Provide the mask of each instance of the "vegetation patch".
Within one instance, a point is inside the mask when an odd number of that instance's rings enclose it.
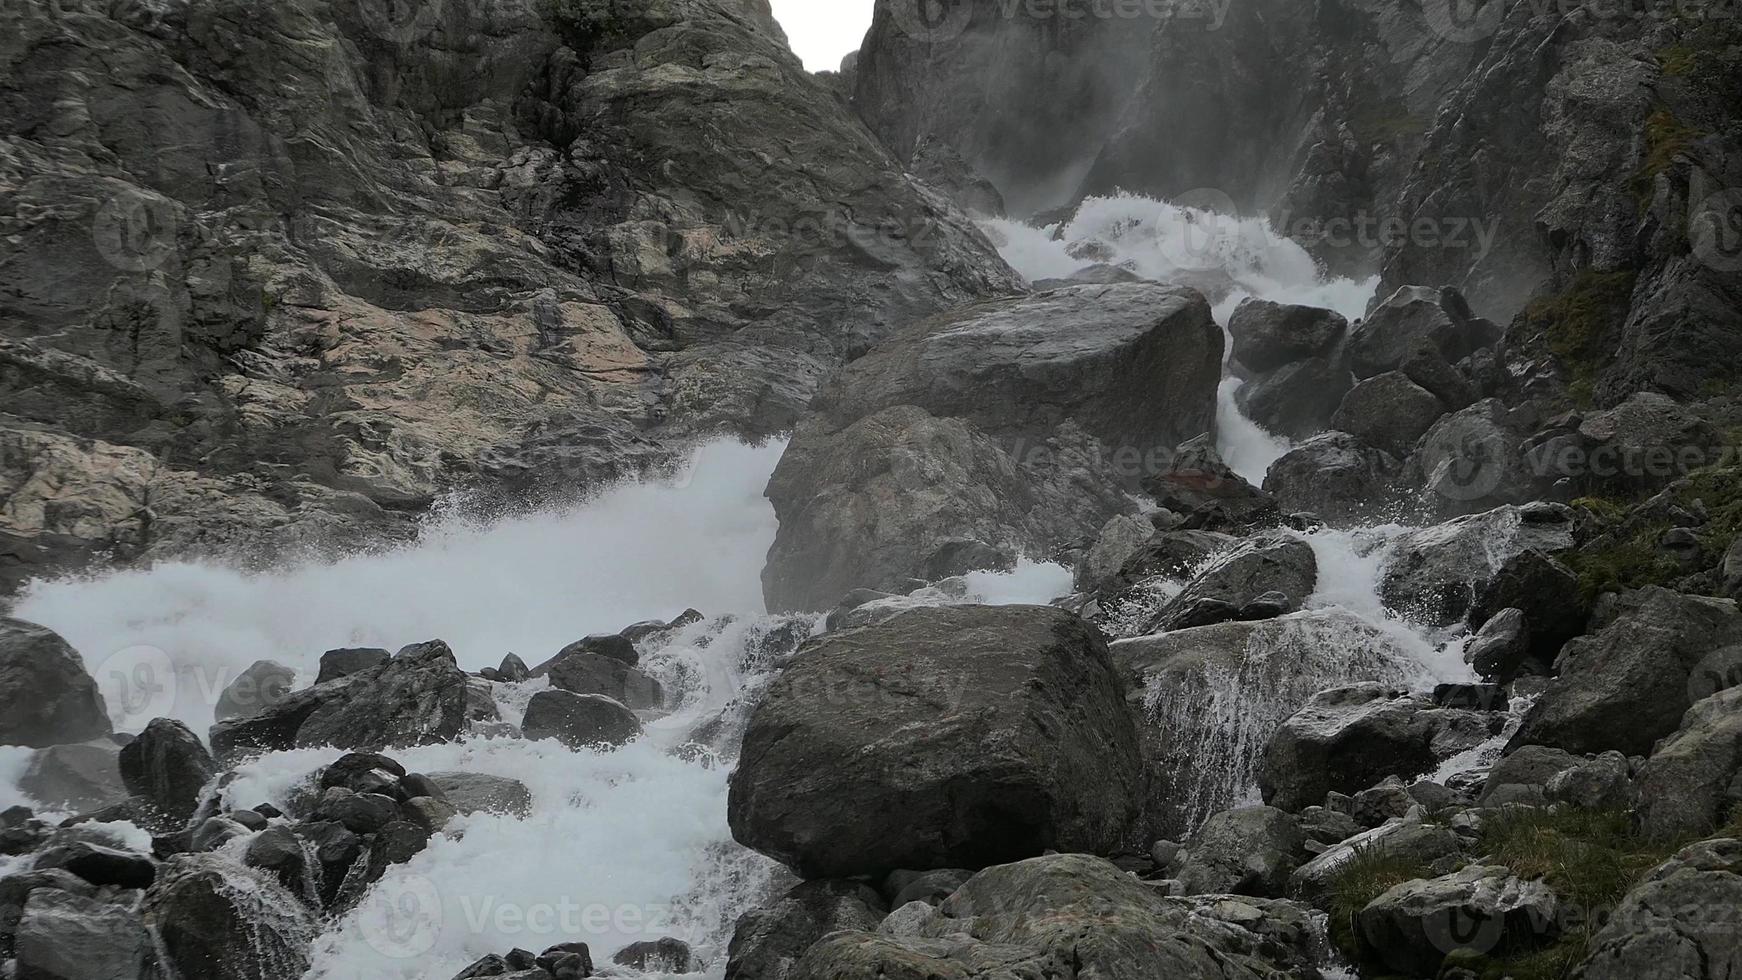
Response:
[[[1559,358],[1570,376],[1569,395],[1577,405],[1589,406],[1599,371],[1612,359],[1614,333],[1629,308],[1637,276],[1633,270],[1606,272],[1583,270],[1577,274],[1568,288],[1556,295],[1537,299],[1527,305],[1524,315],[1528,328],[1544,337],[1550,351]]]
[[[1379,848],[1357,847],[1355,853],[1337,872],[1333,880],[1330,901],[1328,929],[1332,941],[1350,960],[1357,960],[1359,951],[1357,917],[1362,909],[1390,889],[1405,882],[1434,876],[1433,871],[1421,861],[1390,854]]]
[[[1692,143],[1706,135],[1696,128],[1686,125],[1667,109],[1660,109],[1647,118],[1645,129],[1646,144],[1644,158],[1640,167],[1633,177],[1630,186],[1634,196],[1643,203],[1650,200],[1654,179],[1669,169],[1677,156],[1684,152]]]
[[[1673,586],[1687,571],[1659,549],[1659,540],[1675,524],[1669,518],[1653,515],[1663,509],[1654,507],[1650,513],[1630,513],[1628,504],[1606,498],[1586,497],[1573,501],[1572,506],[1583,510],[1606,529],[1590,542],[1561,556],[1563,560],[1579,577],[1583,593],[1593,599],[1602,593],[1654,586]],[[1667,490],[1667,501],[1691,512],[1704,511],[1709,517],[1696,531],[1706,556],[1721,556],[1742,532],[1742,467],[1722,464],[1694,471]]]

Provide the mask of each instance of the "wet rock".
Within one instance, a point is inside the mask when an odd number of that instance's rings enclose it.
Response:
[[[610,698],[632,709],[657,708],[664,704],[664,692],[658,681],[621,659],[601,654],[577,650],[563,653],[533,672],[535,676],[548,676],[553,687],[576,694],[599,695]]]
[[[1357,926],[1363,949],[1391,969],[1410,976],[1434,976],[1447,955],[1463,948],[1486,955],[1506,944],[1507,949],[1524,949],[1550,945],[1560,937],[1560,899],[1541,881],[1524,881],[1503,867],[1477,865],[1438,878],[1404,882],[1383,893],[1359,912]],[[1473,936],[1466,931],[1472,923],[1482,926]]]
[[[309,963],[309,945],[319,930],[311,912],[268,873],[234,864],[214,855],[192,854],[172,856],[139,907],[145,921],[156,929],[168,964],[185,980],[224,980],[300,976]]]
[[[497,680],[506,683],[517,683],[527,680],[530,676],[530,670],[522,659],[514,653],[507,653],[504,657],[497,668]]]
[[[1689,708],[1678,730],[1660,742],[1640,770],[1638,780],[1640,822],[1645,831],[1664,840],[1710,832],[1725,823],[1742,803],[1742,702],[1742,687],[1732,687],[1699,701]]]
[[[1478,674],[1502,684],[1511,683],[1531,659],[1531,650],[1524,612],[1515,608],[1506,608],[1489,618],[1470,641],[1465,650],[1465,659]]]
[[[882,624],[819,638],[775,679],[751,717],[729,796],[728,815],[735,838],[813,877],[884,873],[901,868],[974,867],[1051,848],[1094,851],[1114,848],[1137,813],[1142,779],[1137,736],[1122,703],[1125,694],[1097,630],[1075,616],[1053,608],[1015,606],[915,608]]]
[[[1256,806],[1224,811],[1213,816],[1192,836],[1185,861],[1175,875],[1185,894],[1227,893],[1261,897],[1283,897],[1288,893],[1289,879],[1304,854],[1305,840],[1294,816],[1270,807]]]
[[[1002,218],[1005,213],[1004,201],[995,184],[973,169],[948,142],[930,133],[918,140],[907,167],[912,175],[943,194],[969,213]]]
[[[19,780],[18,787],[32,798],[50,807],[86,812],[101,809],[124,801],[130,794],[122,779],[118,758],[122,748],[107,738],[77,743],[52,746],[37,750],[31,757],[29,766]]]
[[[1689,596],[1652,586],[1623,595],[1609,624],[1593,635],[1577,638],[1566,645],[1556,665],[1558,673],[1528,713],[1509,746],[1546,745],[1586,754],[1616,749],[1630,756],[1649,754],[1655,741],[1674,732],[1697,696],[1728,685],[1729,669],[1736,659],[1731,647],[1742,640],[1742,616],[1732,601]]]
[[[0,877],[0,963],[15,956],[15,939],[20,919],[31,894],[39,889],[86,898],[94,896],[98,888],[66,871],[55,869],[28,871]]]
[[[1165,469],[1144,481],[1144,489],[1164,508],[1187,516],[1187,526],[1222,531],[1240,531],[1280,523],[1280,514],[1276,502],[1268,493],[1254,487],[1230,468],[1215,449],[1213,439],[1206,435],[1182,444]]]
[[[1157,633],[1240,618],[1241,610],[1258,599],[1279,592],[1285,599],[1285,607],[1278,614],[1292,611],[1317,588],[1317,562],[1311,545],[1302,540],[1278,536],[1255,537],[1217,560],[1197,576],[1146,625],[1144,633]],[[1230,614],[1205,622],[1199,604],[1205,600],[1212,600],[1227,608]]]
[[[1073,576],[1074,588],[1079,592],[1095,592],[1119,580],[1121,571],[1132,558],[1144,549],[1145,544],[1157,533],[1154,524],[1140,517],[1122,514],[1112,518],[1102,528],[1091,546],[1076,565]]]
[[[84,840],[76,840],[51,846],[37,854],[34,866],[36,870],[62,869],[96,886],[114,885],[123,888],[144,888],[150,886],[157,876],[157,865],[147,856]]]
[[[197,808],[203,788],[217,772],[217,765],[199,738],[181,722],[160,718],[149,723],[137,739],[121,749],[118,760],[121,776],[129,791],[150,801],[172,829],[184,825]]]
[[[663,973],[684,974],[694,972],[695,966],[692,953],[688,944],[675,938],[666,937],[657,940],[632,943],[612,955],[613,963],[646,973]]]
[[[378,648],[346,648],[327,651],[320,658],[316,685],[343,677],[380,667],[392,658],[390,651]]]
[[[0,723],[0,744],[43,746],[80,742],[109,735],[111,728],[105,703],[95,681],[88,674],[78,654],[59,635],[43,627],[16,619],[0,619],[0,703],[9,707]]]
[[[1238,538],[1219,532],[1196,530],[1169,530],[1155,534],[1125,560],[1115,577],[1106,584],[1109,589],[1123,589],[1153,578],[1178,578],[1214,554],[1228,550],[1238,542]]]
[[[1559,505],[1533,504],[1521,507],[1508,506],[1398,536],[1390,544],[1381,567],[1379,593],[1387,608],[1425,626],[1451,626],[1465,619],[1477,596],[1492,582],[1512,556],[1529,549],[1560,551],[1572,546],[1572,511]]]
[[[1520,747],[1504,756],[1489,772],[1479,798],[1480,802],[1498,804],[1506,802],[1546,803],[1546,787],[1553,777],[1583,763],[1582,757],[1554,748],[1532,745]]]
[[[1585,631],[1591,612],[1591,604],[1574,573],[1561,562],[1542,549],[1533,547],[1520,552],[1505,561],[1491,580],[1479,590],[1471,606],[1469,619],[1472,626],[1479,628],[1500,611],[1509,608],[1519,609],[1524,614],[1530,655],[1551,664],[1565,643]]]
[[[1693,843],[1653,870],[1625,896],[1593,938],[1581,975],[1589,980],[1669,980],[1682,977],[1716,980],[1742,953],[1742,933],[1737,930],[1737,909],[1742,907],[1742,840],[1723,839]]]
[[[819,880],[798,884],[770,906],[746,912],[737,922],[727,951],[726,980],[788,980],[794,965],[812,945],[825,936],[840,930],[874,930],[888,910],[875,890],[856,881]]]
[[[1499,733],[1503,716],[1434,706],[1378,684],[1363,684],[1323,691],[1281,725],[1266,747],[1258,779],[1266,803],[1291,812],[1323,801],[1328,792],[1355,793],[1391,775],[1407,779],[1430,771],[1442,760],[1481,743]]]
[[[152,975],[156,958],[152,940],[139,918],[128,908],[52,888],[38,888],[30,892],[16,930],[17,976],[22,980],[129,980]]]
[[[1499,339],[1500,330],[1492,323],[1469,316],[1469,309],[1458,296],[1448,297],[1438,291],[1416,287],[1402,287],[1385,299],[1350,333],[1348,348],[1351,367],[1359,378],[1369,378],[1401,368],[1424,342],[1432,346],[1448,361],[1454,363]]]
[[[1347,433],[1329,432],[1315,436],[1291,449],[1272,464],[1264,481],[1264,488],[1286,512],[1308,512],[1332,521],[1363,520],[1380,510],[1394,492],[1394,483],[1399,466],[1396,459]]]
[[[520,781],[512,778],[484,773],[460,772],[436,772],[428,775],[440,788],[445,799],[461,813],[485,812],[524,817],[530,814],[533,800],[530,790]]]
[[[571,655],[580,654],[591,654],[615,660],[629,667],[637,666],[639,662],[639,655],[633,643],[629,638],[616,634],[600,634],[586,637],[566,646],[549,662],[544,666],[558,662]]]
[[[1234,356],[1243,364],[1255,372],[1267,372],[1289,364],[1325,354],[1341,340],[1347,331],[1347,321],[1334,311],[1305,306],[1281,304],[1257,299],[1247,299],[1238,304],[1229,322]]]
[[[316,896],[303,896],[308,857],[294,831],[284,826],[267,827],[255,835],[249,842],[243,857],[243,863],[250,867],[261,869],[273,875],[280,884],[295,895],[318,901]]]
[[[269,660],[257,661],[244,671],[222,692],[214,709],[214,719],[220,721],[253,716],[285,698],[294,685],[296,673],[293,669]]]
[[[1331,428],[1331,419],[1354,383],[1354,377],[1340,358],[1317,357],[1286,365],[1243,384],[1235,393],[1236,403],[1248,418],[1273,434],[1293,439],[1306,439]]]
[[[640,736],[642,729],[639,721],[631,710],[620,703],[600,695],[581,695],[562,690],[546,690],[535,693],[528,704],[521,728],[528,739],[555,738],[573,749],[622,745]]]
[[[1408,455],[1421,437],[1446,411],[1439,398],[1416,384],[1400,371],[1390,371],[1359,382],[1350,390],[1331,419],[1331,428],[1349,433],[1371,446],[1400,458]]]
[[[1436,685],[1431,698],[1435,705],[1441,707],[1494,711],[1507,711],[1510,705],[1510,698],[1504,686],[1496,684],[1469,684],[1454,683]]]
[[[898,871],[890,874],[884,881],[883,892],[888,899],[890,908],[899,908],[913,902],[935,906],[957,890],[974,872],[960,869],[939,869],[925,872]]]
[[[1592,493],[1637,494],[1657,491],[1692,471],[1716,462],[1725,439],[1712,424],[1672,398],[1655,391],[1637,391],[1616,407],[1588,415],[1579,426],[1583,455],[1580,467],[1580,486]]]
[[[1523,437],[1513,426],[1506,404],[1491,398],[1440,418],[1424,434],[1405,463],[1399,479],[1403,484],[1421,489],[1420,504],[1430,516],[1445,517],[1478,513],[1500,506],[1529,500],[1538,496],[1538,476],[1527,463],[1522,451]]]

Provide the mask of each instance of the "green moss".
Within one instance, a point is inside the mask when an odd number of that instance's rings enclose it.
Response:
[[[1655,178],[1669,169],[1676,158],[1693,143],[1707,134],[1683,123],[1668,109],[1660,109],[1647,118],[1645,129],[1646,144],[1644,158],[1630,185],[1633,193],[1642,203],[1650,199]]]
[[[1580,549],[1566,554],[1566,563],[1579,579],[1581,591],[1588,600],[1607,592],[1615,592],[1652,586],[1667,586],[1682,574],[1682,570],[1674,560],[1658,550],[1658,540],[1665,527],[1660,525],[1636,532],[1619,541]]]
[[[1663,75],[1669,77],[1686,77],[1695,73],[1699,63],[1699,54],[1697,50],[1687,45],[1674,45],[1657,50],[1654,55],[1660,66]]]
[[[1630,270],[1607,272],[1584,270],[1577,274],[1567,289],[1556,295],[1537,299],[1528,304],[1524,312],[1527,328],[1542,333],[1550,351],[1559,358],[1570,376],[1569,395],[1576,404],[1589,405],[1598,373],[1612,357],[1612,334],[1629,308],[1637,274]]]

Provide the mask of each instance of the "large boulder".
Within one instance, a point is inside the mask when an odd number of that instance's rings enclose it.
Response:
[[[1469,623],[1479,629],[1504,609],[1515,609],[1523,614],[1529,653],[1551,664],[1565,643],[1584,632],[1591,613],[1591,604],[1574,571],[1538,547],[1530,547],[1505,560],[1493,576],[1476,594],[1469,611]]]
[[[1263,489],[1287,512],[1308,512],[1332,522],[1369,521],[1395,491],[1394,484],[1400,464],[1394,457],[1345,432],[1325,432],[1298,444],[1273,462],[1263,482]]]
[[[1352,387],[1330,420],[1332,428],[1349,433],[1374,447],[1399,458],[1407,456],[1419,440],[1446,411],[1438,397],[1418,385],[1401,371],[1390,371],[1361,381]]]
[[[0,721],[0,744],[43,746],[84,741],[110,734],[111,728],[104,699],[95,681],[86,671],[78,655],[62,637],[45,627],[19,620],[0,618],[0,703],[8,707]]]
[[[1115,642],[1110,648],[1116,662],[1126,674],[1129,709],[1142,720],[1141,737],[1150,777],[1146,810],[1150,836],[1179,838],[1194,830],[1213,814],[1253,798],[1264,747],[1279,727],[1326,685],[1371,681],[1403,685],[1420,666],[1388,634],[1355,615],[1337,608],[1302,612],[1263,622],[1233,622]]]
[[[1529,549],[1558,553],[1573,545],[1573,513],[1566,507],[1550,504],[1533,504],[1522,506],[1509,506],[1399,535],[1388,545],[1380,570],[1379,594],[1388,609],[1424,626],[1443,627],[1464,621],[1474,603],[1512,556]]]
[[[1330,421],[1355,381],[1341,358],[1316,357],[1287,365],[1242,384],[1235,392],[1235,403],[1248,418],[1273,434],[1293,439],[1309,438],[1330,428]]]
[[[1392,776],[1408,779],[1432,771],[1441,761],[1499,735],[1505,715],[1442,707],[1371,682],[1322,691],[1279,727],[1265,748],[1258,780],[1265,803],[1291,812],[1322,803],[1329,792],[1354,794]]]
[[[1280,595],[1285,606],[1279,612],[1294,612],[1316,589],[1318,569],[1315,553],[1307,541],[1280,535],[1261,535],[1245,542],[1218,558],[1189,582],[1179,594],[1160,609],[1144,630],[1151,633],[1211,624],[1232,619],[1261,618],[1241,614],[1262,597]]]
[[[1590,493],[1617,495],[1648,493],[1662,488],[1694,470],[1726,460],[1724,436],[1711,423],[1672,398],[1654,391],[1639,391],[1612,408],[1585,416],[1578,428],[1580,454],[1569,460],[1557,460],[1581,488]]]
[[[1291,877],[1291,892],[1319,909],[1330,909],[1339,877],[1351,862],[1363,856],[1396,860],[1399,864],[1425,866],[1437,873],[1448,873],[1466,864],[1460,837],[1448,827],[1407,817],[1393,820],[1334,844],[1296,870]]]
[[[0,877],[0,963],[15,956],[15,941],[19,924],[31,895],[38,890],[87,898],[95,896],[97,887],[69,872],[57,869],[25,871]]]
[[[446,771],[427,774],[441,792],[442,798],[462,814],[484,812],[523,817],[530,815],[533,797],[528,787],[520,781],[509,777],[485,773]]]
[[[582,650],[560,653],[556,658],[532,671],[532,676],[548,676],[553,687],[576,694],[605,696],[632,709],[658,708],[664,704],[664,692],[658,681],[636,667],[620,659],[599,653]]]
[[[125,905],[101,901],[52,888],[38,888],[30,892],[16,930],[17,975],[20,980],[137,980],[155,975],[156,955],[151,936],[138,917]]]
[[[789,974],[789,980],[873,980],[891,977],[947,977],[962,980],[999,980],[1024,974],[1090,977],[1213,977],[1236,980],[1284,976],[1303,978],[1314,975],[1314,928],[1307,910],[1288,902],[1225,897],[1170,898],[1104,860],[1087,855],[1060,854],[989,868],[969,879],[945,901],[894,931],[833,933],[811,947]]]
[[[1419,504],[1429,515],[1439,518],[1483,512],[1502,505],[1520,503],[1537,497],[1542,475],[1535,472],[1523,451],[1524,436],[1516,429],[1506,404],[1492,397],[1439,418],[1419,440],[1404,466],[1399,481],[1420,491]]]
[[[1735,682],[1736,644],[1742,641],[1742,615],[1733,601],[1685,595],[1654,586],[1622,595],[1612,618],[1598,633],[1568,642],[1556,664],[1557,675],[1532,706],[1509,746],[1545,745],[1583,754],[1615,749],[1630,755],[1648,755],[1656,741],[1676,731],[1695,699]]]
[[[1580,975],[1587,980],[1719,980],[1733,974],[1742,957],[1742,840],[1722,839],[1693,843],[1653,870],[1621,900],[1594,936]]]
[[[825,609],[853,587],[891,590],[899,580],[938,571],[939,539],[964,538],[990,553],[1040,555],[1089,537],[1127,504],[1121,495],[1184,441],[1212,429],[1223,340],[1202,297],[1192,290],[1149,283],[1064,288],[1013,300],[981,304],[919,322],[852,362],[820,393],[797,428],[767,488],[781,525],[762,578],[771,609]],[[1083,485],[1103,485],[1085,495]]]
[[[391,659],[392,653],[386,649],[376,648],[341,648],[326,651],[321,655],[316,680],[317,685],[359,672],[379,667]]]
[[[1455,291],[1406,286],[1386,297],[1350,334],[1348,345],[1350,364],[1358,378],[1370,378],[1402,367],[1424,342],[1430,345],[1452,364],[1499,339],[1501,331],[1495,324],[1472,316],[1468,306]]]
[[[52,746],[37,750],[31,757],[28,768],[19,780],[19,788],[33,799],[52,808],[89,812],[120,803],[130,795],[123,781],[119,763],[120,745],[106,737],[84,742]]]
[[[326,745],[361,750],[452,740],[465,730],[468,716],[467,675],[457,667],[452,651],[440,640],[406,646],[386,662],[290,694],[257,715],[218,723],[211,728],[211,748],[221,758],[248,751],[280,751],[292,748]]]
[[[318,921],[303,903],[268,873],[210,854],[178,854],[170,857],[139,907],[146,923],[156,930],[162,955],[182,980],[285,980],[302,975],[309,965],[309,946],[319,931]]]
[[[638,737],[643,730],[634,712],[621,703],[599,694],[576,694],[566,690],[554,689],[536,692],[529,701],[521,726],[528,739],[554,738],[573,749],[621,746]]]
[[[1269,806],[1249,806],[1217,813],[1191,837],[1184,862],[1176,875],[1184,894],[1228,893],[1264,897],[1285,897],[1289,892],[1290,876],[1305,854],[1305,838],[1294,816]]]
[[[1282,304],[1258,299],[1246,299],[1237,306],[1229,321],[1234,357],[1253,372],[1268,372],[1289,364],[1325,354],[1343,338],[1348,326],[1347,321],[1334,311],[1306,306]]]
[[[885,873],[898,869],[975,868],[1052,849],[1106,852],[1116,847],[1137,813],[1142,777],[1137,735],[1105,644],[1093,626],[1054,607],[961,607],[912,609],[877,625],[824,636],[810,645],[775,679],[752,715],[729,793],[728,816],[735,838],[813,878]]]
[[[1742,804],[1742,694],[1742,687],[1732,687],[1699,701],[1689,708],[1678,731],[1661,741],[1639,771],[1637,784],[1641,825],[1646,832],[1666,840],[1706,833],[1727,822]]]
[[[1280,516],[1276,501],[1236,473],[1221,457],[1211,436],[1206,434],[1183,443],[1164,467],[1143,481],[1143,488],[1163,508],[1187,516],[1190,526],[1235,532],[1278,523]]]
[[[1362,951],[1403,976],[1434,976],[1448,955],[1464,950],[1485,955],[1503,948],[1514,952],[1551,944],[1561,936],[1561,902],[1544,882],[1522,880],[1505,867],[1475,865],[1438,878],[1406,881],[1384,892],[1359,911],[1355,922]]]
[[[843,930],[871,931],[889,911],[878,892],[860,881],[820,880],[799,883],[768,906],[745,913],[737,922],[727,950],[725,980],[788,980],[793,966],[811,946],[826,935]]]
[[[214,718],[218,721],[255,716],[287,696],[293,687],[297,676],[295,669],[269,660],[259,660],[243,671],[220,695],[214,709]],[[323,671],[327,660],[323,655]]]
[[[210,753],[193,732],[180,722],[160,717],[150,722],[139,736],[122,748],[119,757],[120,774],[129,791],[149,801],[164,821],[177,830],[188,821],[198,806],[202,789],[216,773],[218,768]]]

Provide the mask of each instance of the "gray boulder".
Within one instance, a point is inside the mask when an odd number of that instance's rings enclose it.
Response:
[[[1213,816],[1189,840],[1185,859],[1175,876],[1185,894],[1223,893],[1275,898],[1287,896],[1290,876],[1305,855],[1305,839],[1294,816],[1271,807],[1255,806],[1224,811]]]
[[[1348,348],[1351,367],[1358,378],[1368,378],[1401,368],[1423,343],[1433,346],[1448,362],[1456,362],[1499,339],[1500,330],[1490,322],[1471,317],[1461,297],[1441,291],[1406,285],[1387,297],[1350,333]]]
[[[528,703],[521,728],[528,739],[554,738],[573,749],[623,745],[641,735],[641,725],[634,712],[619,702],[598,694],[575,694],[565,690],[544,690],[534,694]]]
[[[1351,434],[1369,445],[1400,458],[1408,455],[1419,440],[1445,412],[1445,407],[1437,396],[1419,386],[1401,371],[1391,371],[1360,381],[1351,388],[1330,420],[1332,428]]]
[[[1579,763],[1550,777],[1544,786],[1544,794],[1549,801],[1563,803],[1583,810],[1602,811],[1634,810],[1639,806],[1640,800],[1629,759],[1620,752],[1610,751]],[[1649,826],[1651,821],[1647,813],[1645,822]]]
[[[1469,642],[1465,650],[1465,659],[1478,674],[1502,684],[1510,683],[1530,658],[1531,650],[1524,612],[1515,608],[1506,608],[1489,618]]]
[[[1591,602],[1586,596],[1576,574],[1541,548],[1533,547],[1521,551],[1504,562],[1487,584],[1478,590],[1469,612],[1469,623],[1478,629],[1501,610],[1514,607],[1524,614],[1529,654],[1551,664],[1565,643],[1584,632],[1591,613]]]
[[[632,709],[658,708],[664,704],[664,693],[660,683],[644,672],[620,659],[593,652],[576,651],[562,653],[533,672],[534,676],[548,676],[553,687],[576,694],[605,696]]]
[[[1396,859],[1401,863],[1419,863],[1439,873],[1447,873],[1466,864],[1459,836],[1446,826],[1403,818],[1344,839],[1297,869],[1291,877],[1292,891],[1317,908],[1328,909],[1337,878],[1350,861],[1361,855]]]
[[[52,888],[38,888],[30,892],[17,927],[16,941],[17,973],[18,980],[137,980],[154,975],[156,956],[151,937],[137,915],[124,905],[109,903]]]
[[[148,800],[171,829],[181,829],[199,806],[201,791],[219,770],[211,754],[192,731],[179,721],[160,718],[150,722],[139,736],[122,748],[119,754],[120,774],[129,792]]]
[[[1126,677],[1128,709],[1141,720],[1140,735],[1150,777],[1146,808],[1149,836],[1176,838],[1189,834],[1215,813],[1233,808],[1254,797],[1264,748],[1278,728],[1308,702],[1324,684],[1372,681],[1401,685],[1419,669],[1412,657],[1384,632],[1351,613],[1335,608],[1302,612],[1263,622],[1234,622],[1114,642],[1110,650]]]
[[[1354,383],[1353,376],[1340,358],[1315,357],[1286,365],[1242,384],[1235,393],[1236,404],[1248,418],[1273,434],[1293,439],[1305,439],[1329,429],[1331,418]]]
[[[1237,306],[1229,321],[1234,357],[1254,372],[1268,372],[1289,364],[1325,354],[1345,336],[1348,322],[1334,311],[1305,306],[1281,304],[1257,299],[1246,299]]]
[[[1145,544],[1157,534],[1155,525],[1142,517],[1122,514],[1114,517],[1103,526],[1092,544],[1077,563],[1073,575],[1073,586],[1079,592],[1094,592],[1119,581],[1121,571],[1130,560],[1144,549]]]
[[[813,878],[885,873],[898,869],[971,868],[1049,850],[1109,851],[1116,846],[1137,814],[1142,780],[1137,734],[1123,703],[1124,691],[1099,632],[1076,616],[1051,607],[960,607],[915,608],[874,626],[824,636],[814,641],[775,679],[752,714],[729,795],[728,816],[735,838]]]
[[[180,854],[171,856],[139,907],[146,923],[156,930],[166,962],[184,980],[271,980],[301,976],[309,965],[309,946],[319,931],[318,922],[308,908],[268,873],[210,854]]]
[[[1615,407],[1588,415],[1578,427],[1582,454],[1572,475],[1580,487],[1590,493],[1637,494],[1657,491],[1692,471],[1719,462],[1725,438],[1710,422],[1670,397],[1654,391],[1638,391]]]
[[[1131,509],[1123,495],[1180,443],[1212,428],[1223,338],[1201,296],[1190,290],[1147,283],[1073,287],[972,307],[919,322],[852,362],[821,392],[797,428],[766,489],[781,525],[762,578],[770,609],[828,608],[853,587],[897,591],[900,579],[935,579],[1025,554],[1042,555],[1088,538],[1116,513]],[[986,556],[968,565],[938,543],[951,538]]]
[[[462,814],[483,812],[523,817],[530,815],[533,799],[531,792],[521,781],[508,777],[484,773],[451,771],[429,773],[428,777],[438,786],[444,799]]]
[[[1255,537],[1217,559],[1194,578],[1174,599],[1167,603],[1145,627],[1144,632],[1155,633],[1200,626],[1241,618],[1240,611],[1268,593],[1279,593],[1287,599],[1283,613],[1297,611],[1303,601],[1316,590],[1318,565],[1310,543],[1278,534]],[[1206,603],[1226,610],[1226,615],[1206,614]]]
[[[1716,676],[1727,677],[1735,656],[1731,648],[1742,640],[1742,617],[1733,601],[1691,596],[1651,587],[1622,595],[1611,621],[1598,633],[1568,642],[1556,664],[1557,675],[1530,709],[1510,746],[1545,745],[1583,754],[1616,749],[1630,756],[1649,754],[1655,742],[1677,730],[1696,696],[1711,693],[1709,663],[1719,666]]]
[[[859,881],[816,880],[798,884],[771,905],[745,913],[737,923],[728,947],[725,980],[788,980],[794,965],[818,939],[841,930],[869,931],[875,929],[888,910],[877,892]]]
[[[1522,880],[1505,867],[1475,865],[1442,877],[1399,883],[1360,910],[1356,923],[1361,947],[1386,967],[1405,976],[1434,976],[1447,956],[1457,953],[1491,954],[1500,949],[1524,950],[1553,944],[1561,935],[1560,900],[1543,882]]]
[[[85,898],[96,895],[97,887],[69,872],[57,869],[25,871],[0,877],[0,963],[15,956],[15,941],[19,923],[32,892],[42,890]]]
[[[123,782],[119,762],[121,746],[106,737],[91,741],[46,747],[33,753],[28,767],[19,781],[18,787],[33,799],[54,808],[88,812],[121,803],[131,794]]]
[[[1213,530],[1241,532],[1252,528],[1273,526],[1281,521],[1277,501],[1233,471],[1216,450],[1214,438],[1206,434],[1183,443],[1172,456],[1166,466],[1143,481],[1143,488],[1163,508],[1186,516],[1188,526]]]
[[[1505,715],[1439,707],[1381,685],[1370,683],[1332,689],[1319,693],[1279,727],[1266,748],[1257,779],[1266,803],[1291,812],[1319,803],[1331,792],[1357,793],[1391,775],[1406,779],[1432,771],[1441,760],[1476,746],[1500,733]]]
[[[1622,900],[1591,940],[1591,952],[1580,969],[1586,980],[1723,980],[1742,959],[1742,930],[1738,930],[1738,909],[1742,909],[1742,840],[1720,839],[1691,844],[1648,874]]]
[[[1523,454],[1523,436],[1514,428],[1507,406],[1499,400],[1490,398],[1439,418],[1421,438],[1405,464],[1399,481],[1421,491],[1419,504],[1430,516],[1445,517],[1482,512],[1502,505],[1519,503],[1537,497],[1541,474],[1534,472]]]
[[[1309,512],[1331,522],[1367,521],[1393,497],[1399,465],[1398,460],[1345,432],[1325,432],[1295,446],[1272,463],[1262,486],[1286,512]]]
[[[44,746],[85,741],[110,734],[111,727],[103,697],[78,655],[58,634],[36,624],[0,617],[0,703],[8,706],[0,723],[0,744]]]
[[[1506,754],[1488,772],[1478,801],[1487,804],[1519,803],[1541,805],[1547,802],[1546,787],[1552,779],[1584,762],[1584,757],[1548,746],[1526,745]]]
[[[296,680],[296,671],[275,661],[262,660],[256,662],[242,672],[220,695],[214,709],[214,718],[218,721],[255,716],[270,706],[282,700],[289,694]]]
[[[377,648],[344,648],[326,651],[320,658],[316,685],[353,674],[379,667],[391,659],[392,655],[388,650]]]
[[[1664,840],[1711,832],[1728,821],[1742,803],[1742,687],[1732,687],[1699,701],[1689,708],[1679,729],[1659,743],[1638,773],[1639,820],[1645,831]]]
[[[1388,609],[1424,626],[1441,627],[1463,622],[1479,594],[1486,589],[1511,557],[1530,548],[1550,552],[1568,549],[1573,543],[1572,511],[1562,505],[1532,504],[1523,506],[1507,506],[1397,536],[1390,543],[1380,569],[1379,595]]]

